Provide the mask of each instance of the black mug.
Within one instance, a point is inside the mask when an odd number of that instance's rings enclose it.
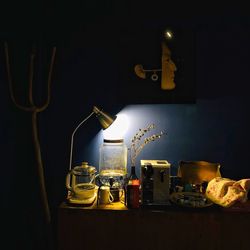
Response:
[[[115,202],[120,201],[120,190],[121,189],[112,187],[111,186],[110,191],[114,199],[113,201]]]

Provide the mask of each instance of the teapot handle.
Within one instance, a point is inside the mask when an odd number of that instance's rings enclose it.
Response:
[[[71,171],[67,174],[66,179],[66,188],[71,191],[73,191],[72,186],[70,186],[70,179],[72,171]]]

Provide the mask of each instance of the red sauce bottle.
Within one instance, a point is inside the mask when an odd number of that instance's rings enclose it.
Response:
[[[129,177],[127,186],[126,191],[127,192],[126,197],[126,203],[128,208],[139,208],[140,202],[140,181],[136,174],[135,170],[135,166],[131,166],[131,173]]]

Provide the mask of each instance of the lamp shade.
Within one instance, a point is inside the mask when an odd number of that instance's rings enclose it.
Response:
[[[98,119],[103,129],[106,129],[115,121],[116,117],[117,116],[112,116],[102,111],[95,106],[93,107],[93,111],[96,115],[96,116]]]

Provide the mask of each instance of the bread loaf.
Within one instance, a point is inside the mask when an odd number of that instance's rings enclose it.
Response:
[[[250,186],[250,179],[244,179],[237,181],[229,179],[229,178],[216,177],[209,181],[209,182],[206,189],[206,197],[212,201],[213,202],[224,207],[229,207],[236,203],[237,201],[244,202],[247,200],[248,190],[249,192]]]

